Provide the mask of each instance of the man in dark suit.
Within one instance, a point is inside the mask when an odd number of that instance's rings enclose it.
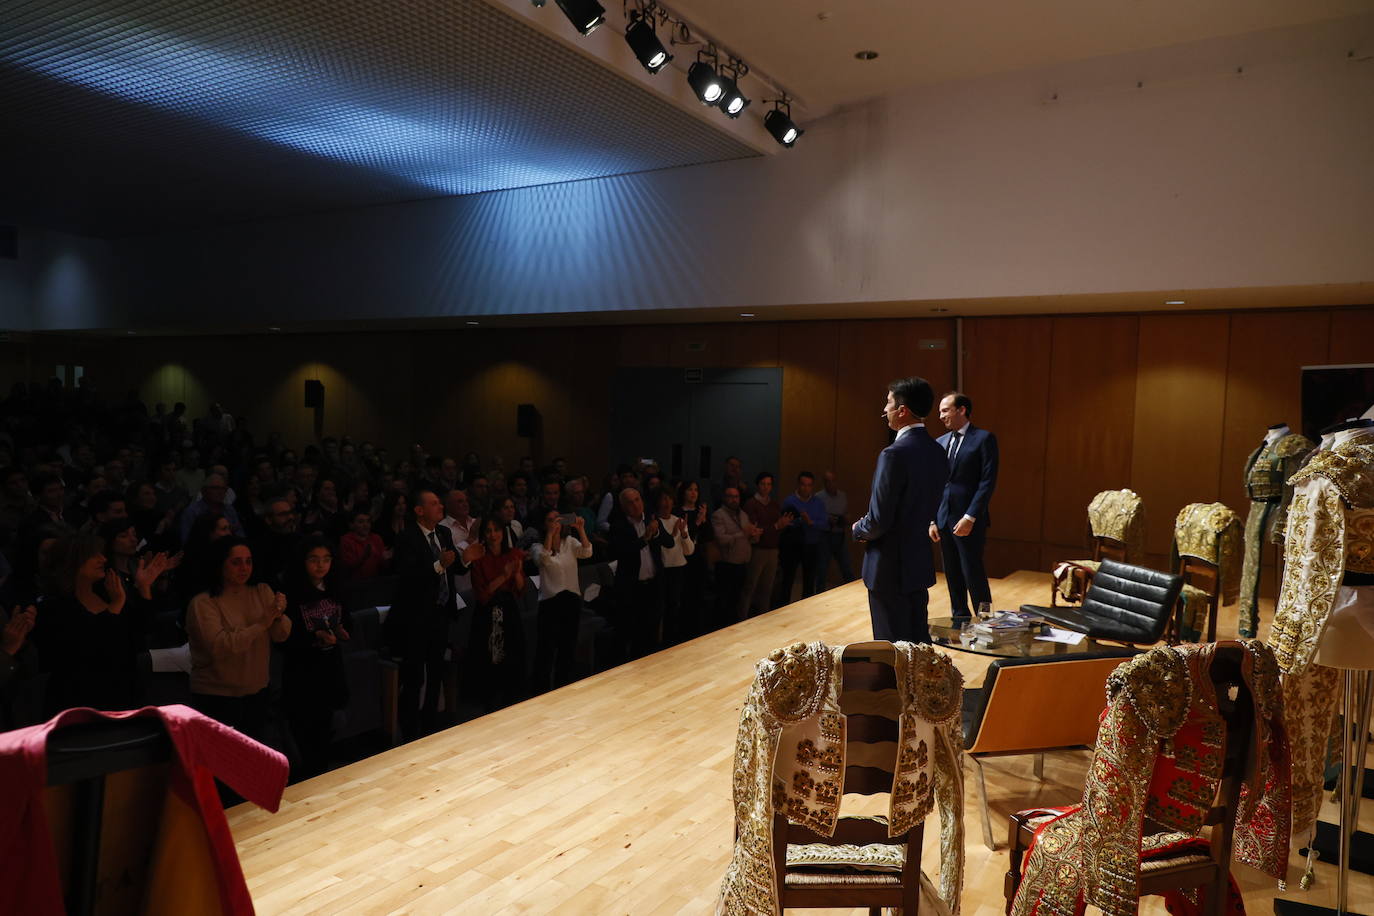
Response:
[[[961,392],[951,392],[942,398],[938,415],[949,432],[939,438],[938,443],[947,455],[949,475],[937,513],[929,529],[930,539],[940,544],[953,617],[967,619],[970,615],[970,600],[974,607],[992,600],[983,558],[987,530],[990,524],[989,504],[996,482],[999,458],[996,437],[986,430],[975,427],[971,422],[972,401]]]
[[[617,561],[614,582],[616,615],[615,626],[621,635],[622,643],[634,658],[652,652],[658,645],[663,602],[660,588],[661,550],[674,544],[672,533],[662,530],[657,518],[646,518],[644,503],[640,490],[628,485],[618,494],[619,515],[612,517],[609,538],[611,560]]]
[[[943,453],[927,433],[923,420],[933,407],[934,395],[929,383],[917,376],[890,383],[883,415],[889,427],[897,433],[895,441],[880,453],[872,484],[869,511],[852,526],[856,540],[867,542],[861,574],[867,589],[875,639],[930,643],[927,621],[928,588],[935,582],[933,553],[925,532],[926,523],[934,517],[949,470]]]
[[[413,518],[396,540],[393,557],[398,581],[396,597],[386,620],[387,642],[400,658],[398,716],[403,739],[408,741],[436,729],[438,700],[443,680],[444,653],[449,646],[449,625],[456,615],[456,576],[466,573],[469,563],[481,553],[480,543],[469,546],[467,559],[457,555],[450,530],[440,523],[444,516],[444,507],[435,491],[421,487],[412,494]]]

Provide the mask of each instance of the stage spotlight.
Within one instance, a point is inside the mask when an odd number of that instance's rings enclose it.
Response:
[[[779,143],[785,147],[791,148],[803,131],[798,128],[791,118],[789,113],[784,111],[781,107],[776,107],[764,117],[764,126],[775,139]]]
[[[723,88],[721,80],[713,66],[698,59],[688,70],[688,82],[698,97],[705,105],[716,105],[723,93]]]
[[[649,73],[657,73],[674,57],[668,53],[659,39],[651,22],[641,17],[638,12],[632,12],[625,34],[627,43],[641,64]]]
[[[743,111],[751,102],[738,90],[736,78],[722,76],[720,79],[722,92],[717,104],[726,115],[732,118],[738,118]]]
[[[556,0],[557,4],[574,27],[584,36],[588,35],[605,21],[605,8],[596,0]]]

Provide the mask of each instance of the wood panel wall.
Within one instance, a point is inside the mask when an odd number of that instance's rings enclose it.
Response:
[[[597,475],[622,457],[609,455],[605,394],[619,366],[783,367],[782,437],[778,473],[784,489],[800,469],[836,471],[856,513],[865,507],[875,455],[888,441],[879,413],[889,380],[920,373],[941,393],[955,386],[956,323],[953,319],[913,318],[616,327],[108,340],[38,336],[12,355],[41,381],[57,362],[82,364],[109,398],[135,387],[147,402],[183,400],[199,416],[216,397],[262,436],[271,429],[298,446],[314,436],[315,413],[303,407],[303,382],[314,377],[326,385],[323,433],[370,439],[398,452],[416,440],[445,455],[473,450],[512,463],[529,451],[541,462],[559,455]],[[994,575],[1051,565],[1082,552],[1088,500],[1101,489],[1130,486],[1146,499],[1149,553],[1157,565],[1167,556],[1174,515],[1186,502],[1222,500],[1244,514],[1241,465],[1268,425],[1283,420],[1299,423],[1300,366],[1374,361],[1374,306],[1360,309],[976,318],[962,322],[962,387],[975,401],[974,422],[997,433],[1002,459],[987,560]],[[515,410],[518,403],[537,404],[544,434],[533,443],[516,435]],[[932,415],[932,434],[943,431]]]

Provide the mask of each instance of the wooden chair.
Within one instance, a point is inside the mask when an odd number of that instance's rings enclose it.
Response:
[[[1107,677],[1116,667],[1138,653],[1129,649],[1111,649],[1088,654],[1023,658],[998,658],[989,666],[981,689],[964,690],[963,728],[966,752],[976,765],[980,791],[984,844],[991,850],[995,849],[983,763],[983,758],[1032,754],[1036,756],[1034,772],[1037,779],[1043,779],[1044,753],[1092,747],[1095,743]]]
[[[1070,602],[1082,600],[1091,585],[1093,577],[1103,560],[1112,560],[1121,563],[1140,562],[1143,558],[1144,508],[1139,496],[1132,491],[1123,489],[1099,492],[1089,504],[1086,541],[1091,554],[1089,559],[1065,561],[1056,567],[1051,596],[1051,607],[1058,606],[1061,598]]]
[[[885,906],[908,916],[918,913],[923,824],[917,824],[904,835],[889,838],[886,817],[846,815],[844,799],[833,837],[824,837],[775,813],[773,854],[778,883],[780,908],[837,908],[866,906],[874,916]],[[898,719],[901,712],[894,669],[870,643],[854,645],[845,650],[841,707],[847,718],[847,744],[844,795],[887,796],[891,792],[899,738]],[[883,863],[877,865],[872,856],[856,857],[854,847],[881,846]]]
[[[1222,916],[1227,899],[1235,822],[1243,782],[1247,774],[1247,766],[1253,759],[1253,698],[1241,675],[1244,647],[1234,645],[1219,647],[1210,671],[1226,733],[1226,750],[1217,796],[1203,823],[1210,828],[1206,854],[1186,849],[1172,857],[1142,859],[1139,887],[1141,897],[1194,888],[1206,888],[1206,916]],[[1038,827],[1052,816],[1037,816],[1032,810],[1011,815],[1009,825],[1009,867],[1004,883],[1006,911],[1009,915],[1022,877],[1022,864]],[[1167,828],[1146,818],[1142,831],[1142,840],[1169,832]]]
[[[1176,606],[1169,642],[1176,643],[1182,640],[1185,621],[1185,611],[1187,604],[1201,601],[1206,609],[1206,642],[1215,642],[1221,591],[1219,565],[1194,556],[1184,555],[1179,557],[1177,572],[1184,581],[1184,586]]]

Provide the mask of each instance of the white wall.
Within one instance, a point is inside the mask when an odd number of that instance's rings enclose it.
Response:
[[[113,249],[134,276],[127,296],[112,291],[105,304],[123,304],[134,324],[181,327],[271,324],[289,318],[346,319],[767,305],[1341,283],[1374,280],[1374,62],[1346,60],[1349,48],[1374,48],[1374,16],[1125,55],[899,94],[813,122],[794,150],[758,159],[261,223],[168,238],[117,242]],[[118,308],[104,316],[46,297],[34,313],[35,327],[64,328],[116,323]]]

